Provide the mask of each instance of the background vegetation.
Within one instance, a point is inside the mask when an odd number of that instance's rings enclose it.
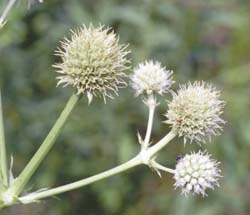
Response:
[[[221,187],[208,193],[208,197],[204,198],[193,196],[186,198],[173,188],[173,180],[171,175],[163,174],[162,179],[144,166],[87,187],[45,200],[38,204],[19,206],[5,210],[4,214],[61,215],[97,214],[128,215],[194,214],[211,215],[250,214],[250,56],[250,0],[211,0],[207,1],[191,0],[47,0],[42,4],[36,4],[28,10],[26,1],[19,1],[9,15],[7,24],[0,32],[0,81],[3,97],[8,147],[9,154],[14,156],[14,173],[16,177],[36,150],[57,117],[72,91],[68,89],[56,88],[55,72],[51,65],[59,60],[52,54],[61,39],[68,35],[69,29],[85,24],[92,23],[96,25],[100,23],[112,26],[119,35],[122,42],[130,44],[133,65],[150,58],[158,60],[174,71],[176,83],[173,88],[177,89],[179,83],[196,80],[205,80],[214,84],[222,91],[222,97],[227,103],[224,116],[227,122],[223,134],[201,148],[207,148],[221,163],[222,172],[224,176],[220,181]],[[103,171],[131,158],[139,149],[136,139],[136,131],[145,132],[148,112],[138,97],[134,99],[132,90],[128,88],[120,91],[120,96],[104,105],[102,101],[95,100],[89,107],[85,98],[79,105],[65,128],[56,145],[33,178],[26,191],[61,185]],[[174,167],[176,155],[200,149],[198,146],[189,145],[183,146],[182,140],[176,139],[168,148],[161,153],[160,159],[164,164]],[[163,98],[157,113],[153,131],[153,140],[159,140],[169,129],[163,122],[166,109],[166,99],[172,99],[168,96]],[[1,0],[0,9],[6,4],[7,0]]]

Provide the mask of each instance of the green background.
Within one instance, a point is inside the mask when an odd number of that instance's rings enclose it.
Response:
[[[212,83],[222,92],[222,98],[227,102],[223,116],[227,123],[221,136],[212,138],[212,142],[202,146],[188,145],[184,147],[182,139],[177,139],[161,152],[158,161],[174,169],[176,156],[203,148],[212,153],[214,158],[220,161],[223,177],[220,181],[220,187],[214,191],[208,191],[208,197],[192,196],[186,197],[181,195],[179,190],[174,190],[172,175],[165,174],[160,178],[148,168],[143,166],[83,188],[44,200],[40,203],[6,209],[2,214],[35,215],[41,214],[48,215],[161,215],[165,214],[178,215],[229,215],[233,214],[246,215],[250,214],[250,15],[250,0],[244,0],[195,0],[59,0],[44,0],[43,4],[36,3],[28,10],[26,1],[18,1],[8,17],[8,22],[4,28],[0,30],[0,82],[2,90],[8,154],[14,156],[13,172],[16,177],[36,150],[56,119],[73,90],[68,88],[56,88],[56,74],[51,65],[60,60],[54,56],[54,51],[63,37],[69,35],[69,30],[86,23],[111,25],[119,35],[121,43],[130,43],[132,65],[148,59],[158,60],[174,71],[175,84],[173,88],[178,90],[178,85],[189,81],[202,80]],[[136,139],[136,132],[145,133],[147,120],[147,110],[139,98],[134,98],[130,88],[120,90],[120,96],[104,105],[102,100],[95,99],[91,105],[87,106],[87,98],[83,99],[74,112],[59,138],[55,146],[32,179],[27,188],[27,192],[43,188],[61,185],[101,172],[127,160],[136,154],[140,149]],[[169,131],[169,127],[162,123],[167,107],[166,100],[170,100],[172,96],[168,95],[160,98],[162,104],[157,108],[152,137],[155,142]],[[1,12],[8,1],[2,0],[0,4]]]

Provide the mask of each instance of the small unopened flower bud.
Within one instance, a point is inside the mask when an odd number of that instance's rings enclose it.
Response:
[[[165,122],[178,130],[179,136],[184,136],[184,144],[188,138],[192,144],[193,140],[197,143],[205,142],[205,137],[208,136],[210,140],[211,135],[219,135],[222,129],[221,125],[226,122],[219,117],[223,112],[222,110],[224,106],[224,102],[219,99],[220,94],[215,88],[210,85],[203,82],[194,82],[193,84],[181,85],[179,90],[177,94],[173,93],[173,99],[168,106],[169,108],[166,114],[167,119]]]
[[[163,68],[160,63],[156,61],[156,62],[151,61],[147,62],[141,63],[134,69],[134,73],[130,76],[132,88],[135,90],[135,95],[138,96],[143,93],[150,94],[154,93],[162,95],[163,94],[169,91],[169,90],[171,86],[174,82],[171,77],[173,72],[173,71],[166,70],[164,66]]]
[[[62,57],[62,62],[53,66],[59,70],[55,72],[59,73],[58,80],[58,85],[62,84],[66,86],[70,85],[76,88],[78,95],[82,93],[87,95],[90,103],[94,95],[95,96],[101,96],[105,99],[107,97],[113,98],[113,94],[118,94],[118,87],[126,86],[126,82],[122,79],[127,76],[123,71],[129,68],[125,65],[129,62],[125,56],[130,52],[126,51],[127,46],[119,45],[119,40],[110,28],[105,28],[101,26],[95,29],[91,24],[88,28],[84,26],[75,31],[71,31],[72,34],[70,39],[66,39],[61,43],[62,47],[57,50],[56,54]]]
[[[174,178],[176,182],[174,183],[175,188],[180,187],[185,195],[189,193],[197,194],[201,194],[204,196],[208,195],[205,192],[207,188],[214,189],[215,186],[219,186],[218,180],[221,176],[218,167],[219,163],[211,159],[207,152],[203,152],[199,151],[198,153],[194,153],[186,155],[178,161],[175,171]]]

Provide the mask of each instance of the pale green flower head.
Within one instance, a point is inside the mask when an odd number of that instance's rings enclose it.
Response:
[[[128,67],[129,60],[126,57],[129,52],[127,49],[127,45],[119,45],[119,39],[113,31],[109,28],[104,28],[104,26],[100,26],[96,28],[91,25],[88,27],[83,26],[75,31],[72,30],[70,39],[65,38],[61,43],[61,47],[55,53],[62,58],[62,62],[53,66],[57,68],[58,78],[58,85],[69,86],[76,88],[78,94],[86,94],[90,103],[92,100],[93,96],[102,97],[106,103],[106,97],[113,98],[113,94],[118,95],[118,89],[127,85],[123,78],[127,76],[124,72]]]
[[[205,137],[211,138],[212,135],[219,135],[222,129],[221,125],[226,122],[220,117],[223,111],[224,103],[223,101],[219,100],[220,92],[215,90],[215,88],[208,84],[204,82],[194,82],[193,84],[189,83],[186,85],[181,85],[177,93],[173,93],[173,99],[168,105],[169,108],[165,116],[167,117],[166,123],[171,125],[171,127],[177,129],[180,137],[184,136],[184,144],[189,139],[191,144],[193,141],[199,144],[201,143],[205,143]]]

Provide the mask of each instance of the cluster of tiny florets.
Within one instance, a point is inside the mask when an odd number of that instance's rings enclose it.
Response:
[[[172,79],[172,75],[173,71],[168,70],[167,71],[165,67],[162,67],[160,63],[156,61],[156,62],[151,61],[147,62],[141,63],[135,68],[133,73],[130,77],[131,81],[131,85],[135,92],[136,96],[137,96],[144,93],[146,94],[150,94],[154,93],[162,95],[163,94],[169,91],[170,88],[174,81]]]
[[[209,138],[213,135],[218,135],[222,129],[221,125],[225,123],[220,117],[223,111],[222,110],[224,106],[224,102],[218,99],[220,95],[219,91],[216,91],[214,87],[204,82],[194,82],[193,84],[181,85],[177,93],[173,93],[173,99],[168,106],[169,108],[166,114],[167,119],[165,122],[169,124],[174,128],[178,129],[179,136],[184,136],[184,144],[188,138],[192,144],[192,142],[201,143],[201,142],[205,143],[205,137],[208,136]]]
[[[218,167],[219,163],[209,157],[211,156],[205,152],[198,151],[198,153],[194,153],[185,155],[184,157],[179,160],[176,166],[174,177],[175,181],[174,187],[176,188],[180,187],[182,189],[182,193],[187,194],[189,193],[198,194],[205,196],[207,195],[205,191],[208,188],[214,189],[215,186],[219,186],[218,180],[221,176]]]
[[[119,40],[114,32],[109,28],[105,28],[101,26],[95,29],[91,24],[88,28],[84,26],[75,31],[71,31],[71,39],[66,39],[61,43],[62,47],[55,53],[62,58],[62,62],[53,66],[59,69],[55,72],[59,73],[58,80],[58,85],[62,84],[65,86],[70,85],[76,88],[78,94],[87,94],[89,101],[91,101],[93,96],[101,96],[105,99],[106,96],[112,98],[113,95],[118,93],[118,87],[126,86],[126,82],[122,79],[127,76],[125,75],[124,70],[128,69],[126,56],[129,52],[126,50],[127,46],[119,45]]]

